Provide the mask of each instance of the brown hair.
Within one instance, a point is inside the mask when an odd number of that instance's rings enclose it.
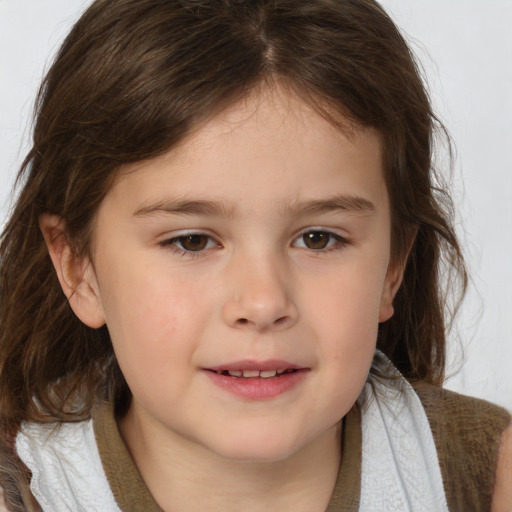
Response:
[[[201,123],[246,94],[261,82],[277,79],[332,119],[339,113],[357,125],[377,128],[383,140],[386,179],[392,210],[392,255],[397,261],[406,257],[412,234],[416,233],[401,289],[396,297],[394,317],[379,328],[378,346],[407,377],[440,384],[443,379],[445,358],[446,298],[439,278],[443,269],[465,280],[463,261],[452,225],[450,204],[432,165],[433,135],[439,127],[413,57],[395,25],[374,0],[97,0],[82,16],[65,41],[38,94],[33,146],[19,173],[20,195],[2,236],[0,251],[0,424],[4,450],[23,421],[76,421],[89,416],[94,399],[105,396],[122,403],[130,393],[115,360],[106,326],[96,330],[86,327],[73,314],[57,280],[37,221],[42,212],[57,214],[65,220],[68,238],[78,255],[87,255],[94,216],[120,165],[155,157],[169,150]],[[0,484],[7,487],[7,475],[0,470]]]

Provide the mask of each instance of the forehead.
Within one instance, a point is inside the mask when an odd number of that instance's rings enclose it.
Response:
[[[374,129],[358,127],[345,120],[335,125],[298,96],[283,88],[268,87],[258,89],[204,123],[177,146],[158,158],[125,166],[119,174],[110,194],[134,202],[153,203],[166,197],[202,198],[223,201],[228,207],[241,208],[266,200],[271,204],[280,204],[281,210],[292,203],[341,194],[360,197],[379,203],[387,199],[383,177],[381,142],[379,134]]]

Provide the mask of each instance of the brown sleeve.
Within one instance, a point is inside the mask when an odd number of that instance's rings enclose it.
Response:
[[[423,405],[431,427],[438,454],[448,506],[451,512],[489,512],[494,487],[497,458],[501,435],[510,422],[510,414],[502,408],[485,401],[461,395],[438,387],[423,383],[412,383]]]

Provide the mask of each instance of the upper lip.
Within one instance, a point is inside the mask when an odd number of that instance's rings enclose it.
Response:
[[[247,360],[240,360],[211,367],[205,368],[212,371],[226,371],[249,370],[257,371],[279,370],[298,369],[305,368],[296,364],[281,360],[267,360],[263,361]]]

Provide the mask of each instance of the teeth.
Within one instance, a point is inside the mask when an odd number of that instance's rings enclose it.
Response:
[[[258,377],[260,374],[261,373],[257,370],[244,370],[243,373],[243,377],[249,378],[254,377]]]
[[[270,378],[281,375],[287,373],[291,373],[295,371],[292,369],[278,369],[276,370],[266,370],[262,371],[256,370],[220,370],[216,371],[217,374],[222,375],[228,375],[233,377],[242,378]]]

